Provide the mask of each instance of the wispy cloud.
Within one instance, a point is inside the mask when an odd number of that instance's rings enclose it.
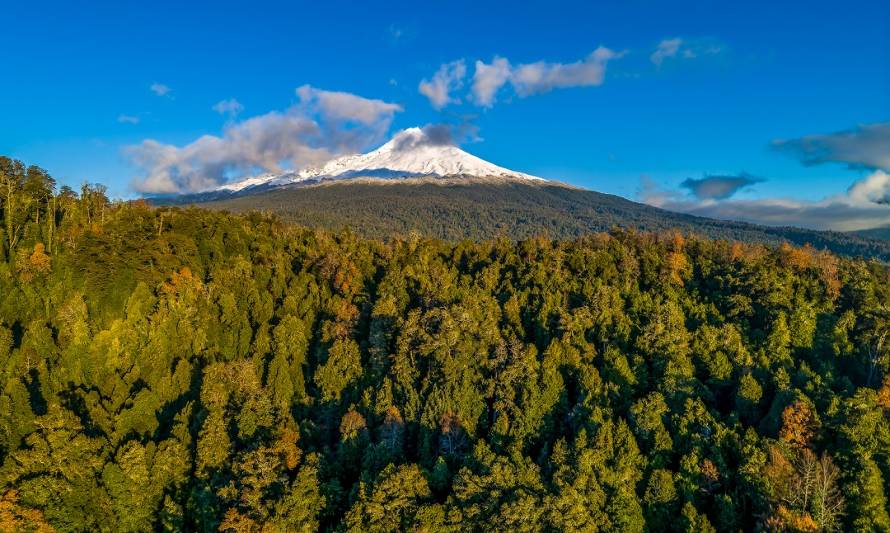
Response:
[[[793,226],[824,230],[852,231],[886,225],[890,218],[890,205],[888,205],[886,192],[890,186],[890,175],[879,170],[853,183],[845,193],[832,196],[816,201],[805,201],[781,198],[745,199],[702,199],[695,196],[682,195],[679,191],[660,188],[644,177],[638,198],[645,203],[670,210],[719,219],[743,221],[760,224],[778,226]]]
[[[300,102],[296,111],[305,115],[315,117],[323,131],[328,148],[338,153],[349,153],[383,138],[389,129],[395,113],[403,111],[403,107],[399,104],[386,102],[382,100],[367,98],[346,92],[321,90],[305,84],[295,90]]]
[[[244,106],[234,98],[224,100],[220,101],[213,106],[213,110],[222,115],[226,115],[230,118],[234,118],[244,110]]]
[[[485,63],[477,60],[475,64],[475,71],[473,79],[472,92],[475,102],[479,105],[485,107],[490,107],[494,104],[496,93],[509,81],[512,71],[509,61],[505,58],[499,57],[495,57],[489,65]]]
[[[419,83],[418,88],[419,92],[427,97],[433,107],[438,110],[451,103],[460,101],[452,97],[451,93],[463,87],[463,80],[466,75],[466,66],[464,60],[458,60],[441,65],[431,80],[424,79]]]
[[[788,140],[776,140],[771,143],[771,148],[798,158],[805,166],[839,162],[855,169],[869,171],[867,175],[853,182],[845,192],[826,197],[817,201],[804,201],[784,198],[740,199],[731,198],[733,194],[751,183],[750,179],[726,180],[727,176],[718,176],[716,181],[698,180],[687,180],[680,185],[690,191],[691,195],[683,195],[679,191],[655,187],[650,180],[645,180],[638,197],[644,202],[671,210],[716,218],[738,220],[771,225],[791,225],[817,229],[854,230],[886,226],[890,220],[890,122],[858,125],[853,129],[826,134],[816,134]],[[734,178],[750,178],[747,174]]]
[[[596,49],[583,59],[572,63],[560,63],[541,61],[525,64],[513,65],[505,58],[495,56],[491,63],[476,61],[472,88],[473,100],[480,106],[489,107],[493,105],[500,90],[509,83],[517,96],[523,97],[550,92],[556,89],[598,86],[604,82],[607,65],[610,61],[623,56],[624,52],[617,52],[602,46]]]
[[[400,46],[413,40],[416,34],[416,32],[413,26],[409,24],[404,24],[392,23],[387,27],[386,34],[389,43],[393,46]]]
[[[158,96],[166,96],[171,93],[172,89],[166,85],[161,83],[156,82],[151,84],[149,88],[151,92],[152,92]]]
[[[405,35],[404,30],[399,26],[395,24],[391,24],[388,29],[389,34],[392,40],[397,41]]]
[[[127,124],[138,124],[140,121],[140,117],[134,115],[120,114],[117,118],[117,122]]]
[[[498,98],[498,94],[508,85],[512,90],[512,94],[521,98],[546,93],[557,89],[598,86],[604,84],[608,63],[623,56],[627,53],[600,46],[583,59],[569,63],[542,61],[514,65],[506,57],[494,56],[490,62],[476,60],[470,89],[471,101],[480,107],[492,107]],[[423,79],[419,86],[420,92],[425,95],[436,109],[440,109],[451,103],[461,102],[459,98],[452,97],[452,93],[462,87],[465,73],[464,62],[460,60],[442,65],[431,80]],[[675,37],[660,41],[649,58],[659,69],[666,60],[676,58],[690,59],[722,53],[724,46],[712,39],[687,39]]]
[[[885,122],[858,126],[849,130],[826,134],[816,134],[788,140],[774,140],[771,144],[772,148],[797,158],[805,165],[809,166],[833,162],[846,164],[854,168],[874,170],[879,168],[890,172],[890,122]]]
[[[316,110],[324,117],[338,121],[346,121],[369,125],[383,123],[388,127],[391,120],[395,113],[404,110],[401,105],[377,99],[371,99],[346,92],[321,90],[308,85],[303,85],[295,91],[300,100],[302,105]]]
[[[815,202],[808,202],[789,199],[770,198],[757,200],[735,200],[713,203],[673,203],[658,205],[663,208],[695,215],[726,220],[735,220],[771,226],[791,226],[822,230],[850,231],[885,226],[890,218],[890,207],[878,204],[854,204],[842,199],[829,198]]]
[[[650,56],[650,61],[659,68],[669,59],[693,59],[708,56],[712,56],[720,54],[724,49],[723,45],[711,39],[690,39],[678,37],[664,39],[659,42]]]
[[[568,64],[558,63],[538,62],[519,66],[513,69],[510,80],[517,93],[521,97],[548,92],[555,89],[573,87],[599,86],[603,83],[607,64],[611,60],[623,55],[605,47],[599,47],[590,54],[583,60]]]
[[[676,57],[683,42],[682,38],[663,39],[656,47],[655,51],[650,56],[650,61],[660,68],[666,58],[671,58]]]
[[[564,88],[597,86],[603,84],[608,63],[625,54],[601,46],[581,60],[570,63],[540,61],[532,63],[514,65],[506,58],[495,56],[489,64],[479,60],[475,62],[469,101],[481,107],[492,107],[500,91],[509,84],[516,96],[522,98]],[[427,97],[434,108],[441,109],[449,104],[460,103],[462,99],[452,95],[462,88],[467,71],[464,59],[441,65],[431,80],[423,79],[418,86],[420,93]]]
[[[696,198],[704,200],[723,200],[731,197],[741,190],[754,184],[764,181],[764,180],[746,173],[742,173],[738,175],[709,175],[699,179],[689,178],[680,184],[680,186],[690,191]]]
[[[343,92],[327,91],[306,85],[296,89],[300,102],[283,112],[275,111],[226,125],[221,135],[205,135],[183,146],[177,146],[150,139],[125,149],[125,153],[135,165],[143,170],[143,175],[132,183],[139,192],[159,194],[194,192],[210,189],[228,180],[251,173],[284,171],[321,163],[337,155],[359,151],[379,141],[388,130],[395,113],[402,110],[402,106]]]

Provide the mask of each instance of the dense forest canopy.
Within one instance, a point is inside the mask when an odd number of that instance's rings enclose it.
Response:
[[[45,171],[0,158],[0,531],[393,531],[790,531],[890,531],[887,494],[890,489],[890,360],[888,354],[890,270],[876,261],[839,257],[813,249],[704,239],[675,232],[590,234],[571,240],[531,239],[452,243],[419,237],[381,241],[288,225],[273,217],[109,202],[100,186],[58,190]]]

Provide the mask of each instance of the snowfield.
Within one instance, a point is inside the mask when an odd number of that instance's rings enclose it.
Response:
[[[320,167],[279,174],[265,174],[222,185],[214,190],[238,192],[255,187],[277,187],[306,182],[360,178],[400,179],[425,177],[440,178],[457,176],[466,177],[492,177],[542,181],[543,179],[497,166],[462,150],[456,146],[431,143],[421,129],[415,127],[400,131],[387,143],[368,153],[343,156],[332,160]]]

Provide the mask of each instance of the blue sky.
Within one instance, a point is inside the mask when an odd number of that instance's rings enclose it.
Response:
[[[399,128],[445,122],[476,133],[460,137],[466,150],[502,166],[676,209],[737,218],[742,201],[810,205],[844,194],[854,184],[888,168],[831,153],[804,166],[804,143],[778,150],[773,142],[832,135],[890,122],[890,7],[881,0],[782,2],[655,2],[628,0],[601,2],[494,3],[484,2],[415,3],[175,2],[91,2],[89,9],[70,2],[14,2],[4,7],[5,30],[0,35],[5,67],[0,75],[0,152],[45,167],[62,183],[103,182],[115,196],[132,197],[152,168],[137,164],[134,148],[156,140],[150,166],[158,164],[158,150],[186,147],[205,134],[226,138],[224,131],[254,117],[300,113],[329,129],[362,130],[359,141],[303,140],[333,153],[379,143]],[[400,108],[378,108],[373,120],[335,120],[326,115],[325,95],[337,91]],[[494,97],[485,98],[474,83],[479,67],[495,65],[498,57],[510,64]],[[701,188],[681,185],[711,176],[733,178],[742,185],[725,198],[698,197]],[[433,84],[442,65],[443,80],[453,79],[445,101],[420,94],[421,81]],[[871,154],[888,138],[882,128],[872,135]],[[713,205],[736,201],[735,211]],[[295,90],[305,85],[312,91],[301,98]],[[612,55],[591,57],[600,46]],[[832,149],[834,136],[820,140]]]

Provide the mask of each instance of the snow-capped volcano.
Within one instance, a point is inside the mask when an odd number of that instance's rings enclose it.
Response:
[[[434,178],[455,177],[504,178],[530,180],[542,180],[540,178],[500,167],[470,154],[453,145],[433,142],[421,128],[409,128],[399,132],[387,143],[368,153],[343,156],[332,160],[322,166],[283,174],[270,174],[252,177],[220,186],[217,190],[237,192],[256,187],[277,187],[306,182],[311,183],[328,180],[340,180],[354,178],[378,178],[389,179],[429,177]]]

